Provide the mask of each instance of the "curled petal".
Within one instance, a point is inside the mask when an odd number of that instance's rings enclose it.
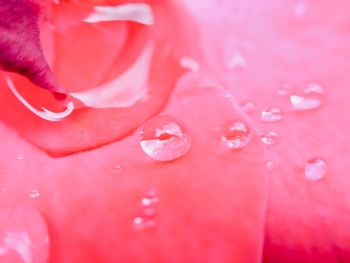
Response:
[[[83,102],[85,106],[96,108],[107,108],[128,107],[132,106],[146,95],[148,90],[148,86],[147,82],[149,73],[150,65],[154,48],[154,44],[150,44],[144,48],[143,52],[135,63],[121,76],[96,88],[80,92],[70,93],[71,96]]]
[[[50,121],[55,122],[60,121],[67,117],[72,113],[74,109],[74,105],[72,101],[67,104],[67,108],[65,111],[61,112],[53,112],[44,108],[45,107],[41,107],[43,111],[37,110],[24,99],[17,90],[14,84],[10,78],[6,76],[5,78],[7,85],[12,92],[19,101],[27,108],[33,113],[39,117],[48,121]]]

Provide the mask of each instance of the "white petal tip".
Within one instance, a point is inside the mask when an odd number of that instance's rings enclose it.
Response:
[[[151,8],[148,4],[142,3],[128,3],[130,4],[125,4],[114,6],[95,6],[93,12],[87,17],[82,21],[89,23],[94,23],[110,21],[130,21],[135,22],[146,25],[154,25],[154,18],[153,13]]]

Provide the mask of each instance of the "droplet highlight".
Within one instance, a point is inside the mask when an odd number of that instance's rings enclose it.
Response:
[[[222,141],[228,148],[233,149],[240,149],[245,147],[251,140],[252,134],[249,127],[243,122],[241,121],[231,121],[226,123],[225,123],[223,127],[223,134],[221,138]]]
[[[262,142],[266,145],[273,145],[277,143],[278,141],[278,133],[274,131],[267,131],[266,133],[261,136],[261,138]]]
[[[312,181],[317,181],[324,177],[327,174],[328,170],[328,166],[325,160],[321,158],[313,158],[309,160],[308,160],[306,164],[305,163],[304,173],[307,180]]]
[[[190,150],[191,146],[191,142],[190,137],[185,128],[184,125],[180,124],[180,121],[175,118],[171,116],[166,115],[163,115],[155,117],[146,123],[142,131],[140,145],[143,151],[150,157],[155,160],[160,161],[170,161],[175,160],[182,157]]]
[[[281,120],[282,120],[282,112],[280,108],[276,107],[270,107],[272,108],[267,108],[261,112],[261,114],[260,118],[262,122],[268,123],[277,122]]]

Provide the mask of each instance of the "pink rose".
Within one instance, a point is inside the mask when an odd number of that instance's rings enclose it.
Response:
[[[346,12],[347,3],[295,1],[260,3],[249,1],[188,0],[180,4],[170,1],[134,1],[131,6],[124,1],[90,1],[41,2],[40,13],[41,42],[46,60],[54,75],[44,67],[45,78],[41,79],[34,72],[30,81],[19,75],[3,72],[0,117],[4,124],[0,127],[3,141],[0,167],[2,171],[0,183],[0,256],[7,262],[50,262],[333,262],[348,261],[348,201],[346,172],[349,141],[345,135],[349,128],[344,114],[349,107],[346,98],[348,79],[344,72],[349,68],[347,28],[350,22]],[[53,112],[65,111],[67,104],[62,106],[62,94],[68,94],[66,102],[74,101],[76,109],[58,122],[43,120],[29,111],[7,87],[11,82],[25,100],[37,110],[42,106]],[[43,116],[58,116],[51,112]],[[34,64],[44,61],[36,58]],[[47,90],[55,92],[56,99]]]

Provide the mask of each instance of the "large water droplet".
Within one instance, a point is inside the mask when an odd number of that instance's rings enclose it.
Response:
[[[294,94],[290,96],[290,101],[294,110],[310,110],[319,108],[322,104],[323,100],[323,94],[324,92],[323,87],[315,83],[309,83],[305,88],[302,94]]]
[[[263,135],[262,135],[261,139],[264,144],[268,145],[272,145],[277,143],[278,141],[278,133],[274,131],[269,131],[267,132]]]
[[[306,179],[310,181],[316,181],[322,178],[327,174],[328,170],[328,166],[325,160],[324,160],[320,158],[313,158],[309,160],[308,160],[306,164],[305,165],[304,171]]]
[[[260,118],[262,122],[264,122],[268,123],[280,121],[282,118],[282,112],[279,108],[275,107],[270,107],[272,108],[267,108],[261,112],[261,116]]]
[[[253,113],[254,113],[256,107],[254,103],[252,102],[247,102],[241,105],[241,107],[242,111],[248,114]]]
[[[191,146],[190,138],[188,134],[185,130],[183,125],[175,118],[166,115],[155,117],[146,123],[143,129],[142,136],[140,143],[141,147],[146,154],[152,158],[159,161],[169,161],[177,159],[184,156],[189,150]]]
[[[316,98],[309,98],[305,96],[292,95],[291,97],[290,95],[290,101],[293,106],[294,109],[297,110],[308,110],[315,109],[321,106],[322,102],[320,99]]]
[[[226,123],[223,127],[223,132],[222,141],[228,148],[233,149],[240,149],[244,147],[250,142],[252,135],[252,134],[249,128],[244,122],[240,121],[231,121]]]

